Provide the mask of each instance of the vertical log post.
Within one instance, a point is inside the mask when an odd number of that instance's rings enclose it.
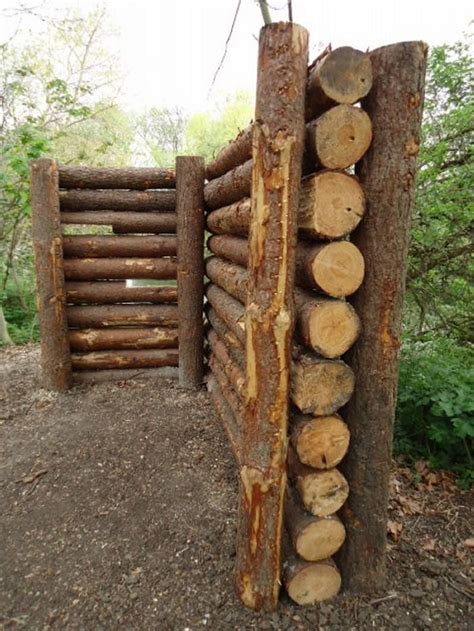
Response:
[[[286,486],[286,460],[290,359],[290,351],[294,322],[293,294],[299,187],[303,149],[305,84],[307,71],[308,35],[306,29],[294,24],[279,23],[265,26],[260,34],[255,125],[253,139],[252,205],[249,241],[248,286],[246,320],[246,358],[247,374],[240,476],[241,500],[237,547],[236,587],[242,602],[252,609],[272,610],[276,607],[280,585],[280,555],[284,490]]]
[[[384,583],[388,489],[396,398],[403,298],[410,225],[410,216],[415,191],[416,157],[419,149],[427,49],[423,42],[407,42],[379,48],[371,53],[374,78],[372,90],[362,105],[371,117],[373,128],[373,142],[357,171],[367,199],[367,213],[351,239],[362,253],[366,264],[365,280],[351,301],[362,322],[362,335],[351,351],[348,360],[356,376],[356,390],[348,404],[345,416],[351,435],[350,449],[342,467],[350,485],[350,495],[343,511],[343,518],[347,531],[347,539],[340,556],[340,565],[345,586],[351,590],[369,593],[380,589]]]
[[[44,387],[58,391],[67,390],[71,381],[71,358],[67,335],[67,329],[64,274],[58,184],[58,169],[54,160],[42,159],[31,162],[32,233],[35,256],[38,313],[41,339],[41,357],[42,379]]]
[[[204,275],[204,204],[203,199],[204,177],[204,161],[202,157],[176,157],[176,179],[177,193],[176,208],[177,212],[178,296],[179,328],[179,384],[186,388],[197,388],[201,385],[203,377],[203,352],[204,338],[203,315]]]

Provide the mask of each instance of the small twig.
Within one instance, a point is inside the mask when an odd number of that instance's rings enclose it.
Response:
[[[459,593],[463,595],[472,600],[474,600],[474,596],[472,593],[464,591],[463,589],[459,587],[453,582],[446,578],[446,582],[455,590]]]
[[[27,475],[15,481],[18,483],[28,484],[33,482],[38,478],[46,474],[48,471],[47,469],[43,469],[34,473]]]
[[[212,80],[211,85],[208,92],[208,96],[211,91],[214,85],[218,75],[221,69],[228,51],[228,46],[233,33],[237,18],[240,8],[241,4],[241,0],[238,0],[237,6],[234,15],[230,31],[225,43],[224,53],[217,68]]]
[[[394,592],[392,592],[386,596],[372,600],[368,603],[366,603],[370,606],[389,600],[394,599],[399,597],[398,593]]]
[[[288,0],[288,19],[290,23],[293,22],[292,2],[292,0]]]

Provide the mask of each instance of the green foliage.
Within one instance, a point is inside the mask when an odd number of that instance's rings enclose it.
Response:
[[[474,475],[472,455],[474,444],[474,384],[473,351],[470,347],[463,348],[448,339],[440,339],[427,342],[420,342],[405,346],[402,354],[395,433],[395,451],[412,457],[427,459],[433,467],[454,471],[459,477],[460,483],[466,488],[474,482]]]

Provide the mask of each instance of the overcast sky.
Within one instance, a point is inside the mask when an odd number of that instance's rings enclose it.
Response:
[[[120,53],[125,75],[122,100],[125,107],[137,109],[152,105],[180,105],[190,111],[209,109],[216,96],[242,89],[254,92],[258,33],[263,21],[255,0],[242,0],[233,35],[229,44],[228,53],[210,96],[209,91],[213,76],[221,58],[236,8],[239,0],[105,0],[104,4],[119,35],[112,43]],[[324,45],[331,42],[333,46],[348,45],[365,49],[404,40],[422,39],[431,45],[453,42],[460,38],[474,16],[473,0],[452,0],[448,3],[437,0],[342,0],[322,2],[318,0],[293,0],[293,16],[295,21],[305,26],[310,34],[310,52],[314,57]],[[48,0],[48,7],[67,9],[72,7],[91,8],[98,3],[91,0]],[[287,16],[285,0],[269,0],[273,20],[285,20]],[[0,0],[1,8],[16,6],[12,0]],[[3,40],[11,26],[4,23],[0,31]]]

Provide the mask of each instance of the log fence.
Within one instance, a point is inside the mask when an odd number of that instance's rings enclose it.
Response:
[[[196,388],[204,381],[235,455],[240,491],[235,581],[237,594],[246,607],[270,611],[276,607],[281,583],[295,602],[306,606],[335,596],[342,586],[366,594],[382,587],[384,578],[387,498],[405,267],[423,98],[427,46],[419,42],[398,44],[366,53],[347,47],[324,51],[308,68],[308,33],[295,23],[264,26],[260,35],[255,120],[205,166],[201,158],[179,157],[174,171],[157,169],[90,169],[83,167],[57,167],[54,161],[40,160],[32,164],[33,231],[36,251],[43,373],[47,387],[65,389],[73,382],[90,383],[145,374],[150,376],[178,374],[182,386]],[[109,226],[113,234],[63,235],[65,226]],[[125,278],[177,281],[177,286],[128,287]],[[204,261],[204,227],[210,256]]]

